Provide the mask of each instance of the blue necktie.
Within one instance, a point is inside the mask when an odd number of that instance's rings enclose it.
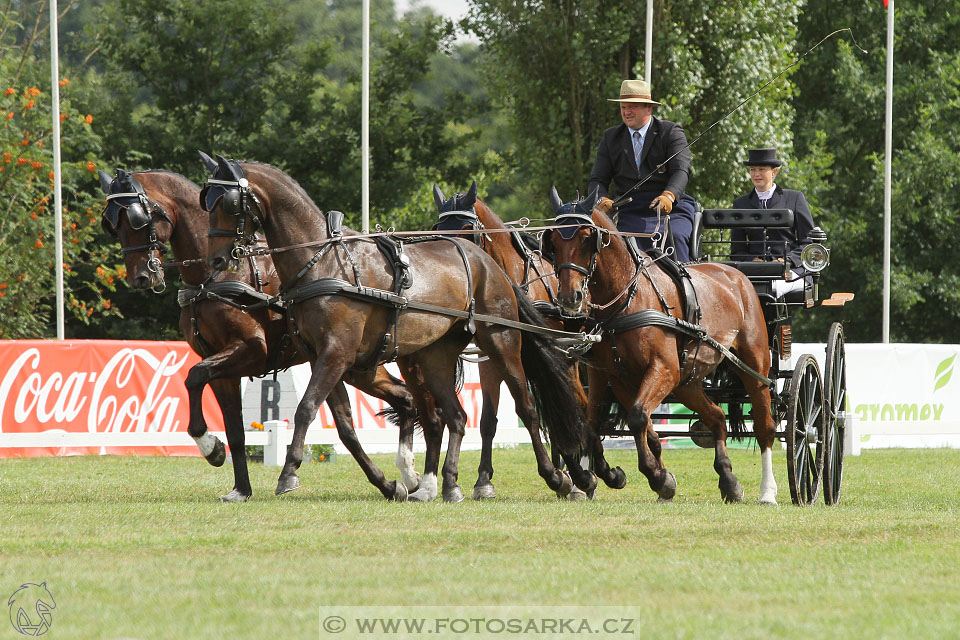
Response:
[[[639,131],[635,131],[633,134],[633,144],[635,156],[635,163],[639,172],[640,164],[640,159],[642,151],[643,145],[643,139]]]

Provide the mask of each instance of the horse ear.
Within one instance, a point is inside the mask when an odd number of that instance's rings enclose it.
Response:
[[[562,201],[561,201],[555,186],[551,187],[550,199],[551,207],[554,213],[557,214],[563,205]]]
[[[446,199],[443,193],[437,184],[433,184],[433,193],[436,205],[439,211],[444,203],[445,203]]]
[[[218,165],[216,161],[211,158],[211,157],[201,150],[198,150],[198,153],[202,162],[208,171],[212,172],[216,170]]]
[[[98,174],[101,187],[104,192],[109,195],[111,186],[112,180],[111,176],[105,172],[99,169]]]
[[[472,207],[475,203],[477,198],[478,187],[476,181],[474,180],[463,201],[463,205]]]
[[[234,175],[233,171],[228,160],[219,154],[215,154],[217,165],[217,170],[219,171],[219,175],[222,179],[226,179]]]
[[[592,212],[596,205],[599,198],[599,187],[597,184],[587,197],[585,203],[587,211]]]

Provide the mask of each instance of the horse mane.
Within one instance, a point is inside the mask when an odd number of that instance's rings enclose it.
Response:
[[[176,179],[181,179],[189,183],[193,186],[199,189],[200,187],[192,180],[186,176],[166,169],[147,169],[145,170],[130,172],[131,174],[146,174],[155,175],[157,174],[169,176]]]

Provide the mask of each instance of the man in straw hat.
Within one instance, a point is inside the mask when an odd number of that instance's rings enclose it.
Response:
[[[598,188],[601,197],[612,197],[607,193],[612,180],[614,195],[621,195],[643,179],[644,183],[628,195],[632,200],[618,210],[618,229],[627,232],[653,233],[665,231],[656,211],[658,205],[662,214],[670,214],[670,227],[676,252],[674,258],[681,262],[691,260],[690,247],[696,201],[684,193],[691,170],[691,160],[687,141],[681,125],[652,116],[653,106],[661,104],[651,99],[650,84],[641,80],[623,80],[619,98],[608,100],[619,103],[622,123],[604,131],[597,151],[588,191]],[[648,238],[637,238],[641,248],[648,249],[653,245]]]
[[[794,213],[794,228],[733,229],[731,233],[731,255],[734,260],[789,261],[791,268],[786,281],[773,282],[775,295],[780,298],[785,292],[803,289],[803,270],[800,255],[804,247],[810,243],[808,235],[815,225],[803,192],[783,188],[776,184],[775,179],[782,165],[775,148],[748,149],[748,159],[742,163],[748,167],[750,178],[755,188],[750,192],[734,200],[733,207],[739,209],[791,209]]]

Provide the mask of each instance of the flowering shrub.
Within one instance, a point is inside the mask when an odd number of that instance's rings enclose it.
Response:
[[[55,333],[55,216],[53,187],[52,110],[49,90],[32,84],[0,87],[0,246],[0,339],[49,337]],[[68,92],[69,80],[63,79],[61,83],[62,206],[63,271],[67,313],[87,324],[97,315],[117,313],[106,293],[112,290],[119,273],[115,268],[93,268],[110,257],[100,250],[99,219],[103,199],[96,193],[95,173],[101,163],[96,156],[100,148],[99,138],[91,127],[93,115],[80,113],[71,108]],[[12,60],[0,56],[0,78],[12,78]]]

